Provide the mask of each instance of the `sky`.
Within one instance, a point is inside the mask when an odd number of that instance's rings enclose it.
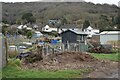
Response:
[[[104,4],[102,3],[113,4],[118,5],[118,3],[120,0],[83,0],[87,2],[92,2],[96,4],[97,3]],[[0,2],[29,2],[40,1],[42,0],[0,0]],[[56,0],[51,0],[54,1],[58,1]],[[73,1],[75,0],[70,0]],[[64,0],[62,0],[62,1],[63,1]]]

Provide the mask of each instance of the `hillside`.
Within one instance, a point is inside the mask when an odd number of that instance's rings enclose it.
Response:
[[[3,3],[3,20],[8,22],[10,23],[14,23],[18,20],[20,20],[22,15],[27,12],[32,12],[36,19],[37,19],[37,23],[41,23],[46,24],[49,19],[60,19],[65,18],[67,21],[67,23],[76,23],[80,26],[82,26],[85,19],[89,20],[92,26],[95,26],[96,23],[99,27],[100,16],[102,15],[106,16],[110,23],[111,23],[112,19],[113,18],[117,16],[119,8],[115,5],[101,4],[96,4],[84,2],[58,2],[60,3],[55,2],[51,3],[53,2],[29,2],[31,3],[25,2],[27,3]]]

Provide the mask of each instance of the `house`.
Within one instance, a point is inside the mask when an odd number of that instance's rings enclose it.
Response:
[[[81,30],[76,26],[78,25],[71,24],[68,24],[60,26],[59,31],[58,33],[62,33],[63,31],[70,30]]]
[[[25,25],[21,25],[16,28],[18,29],[22,29],[28,27]]]
[[[38,25],[34,24],[36,25],[33,25],[33,27],[36,31],[38,29]]]
[[[91,35],[99,34],[100,30],[98,29],[94,29],[90,26],[83,31],[85,32],[89,35],[87,36],[91,38],[93,36]]]
[[[27,26],[28,25],[21,25],[16,28],[21,30],[22,29],[32,30],[32,28]]]
[[[120,40],[120,31],[104,31],[100,33],[100,40],[101,44],[107,44],[107,42],[112,41],[116,41]]]
[[[56,31],[57,33],[57,28],[53,28],[47,25],[41,29],[43,30],[41,31],[45,32],[49,32]]]
[[[87,38],[87,35],[89,35],[81,30],[67,30],[61,33],[62,40],[62,43],[68,43],[66,42],[73,43],[79,43],[77,42],[85,43]]]

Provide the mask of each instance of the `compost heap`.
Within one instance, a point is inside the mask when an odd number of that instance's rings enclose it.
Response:
[[[55,54],[51,54],[45,57],[41,60],[39,60],[32,62],[32,63],[28,61],[25,59],[23,62],[23,64],[24,68],[35,69],[51,70],[55,70],[66,69],[74,69],[85,68],[89,69],[87,68],[95,67],[91,64],[96,63],[99,61],[93,57],[89,54],[84,53],[80,52],[65,52],[63,53]]]

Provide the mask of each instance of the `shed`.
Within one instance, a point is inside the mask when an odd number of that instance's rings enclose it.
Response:
[[[80,42],[85,43],[85,42],[87,38],[87,35],[89,35],[81,30],[67,30],[61,33],[62,40],[62,43],[68,43],[66,42],[72,43],[76,43]]]
[[[116,41],[120,40],[120,31],[104,31],[100,33],[100,40],[101,44],[107,44],[108,41]]]

